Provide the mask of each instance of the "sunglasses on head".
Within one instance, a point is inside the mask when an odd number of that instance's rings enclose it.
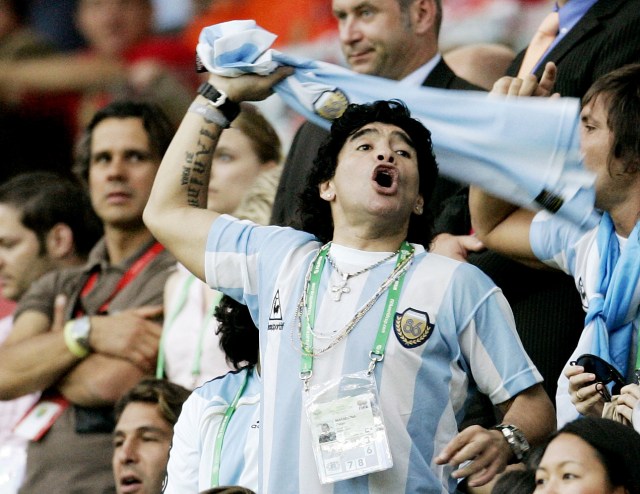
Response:
[[[584,368],[586,373],[593,373],[596,377],[596,381],[605,384],[605,385],[611,382],[615,383],[612,390],[613,394],[619,394],[622,387],[626,385],[625,380],[618,370],[606,361],[598,356],[590,354],[583,354],[570,364],[574,365],[578,365]]]

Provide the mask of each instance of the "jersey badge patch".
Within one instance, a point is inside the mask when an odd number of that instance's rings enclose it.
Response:
[[[394,320],[394,331],[400,343],[406,348],[414,348],[422,344],[431,336],[434,326],[430,321],[429,315],[425,312],[420,311],[410,308],[401,313],[396,313]]]

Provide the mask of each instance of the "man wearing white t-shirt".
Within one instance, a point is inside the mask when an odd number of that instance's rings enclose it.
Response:
[[[545,212],[536,213],[519,209],[473,187],[470,202],[474,227],[484,244],[528,263],[545,264],[564,271],[573,276],[587,314],[584,329],[569,362],[584,354],[593,354],[613,365],[628,383],[636,381],[640,364],[637,338],[640,297],[639,233],[640,227],[640,136],[637,123],[640,118],[640,64],[632,64],[613,71],[597,80],[583,98],[581,117],[581,144],[585,168],[595,173],[596,207],[603,211],[603,216],[597,228],[586,232]],[[601,388],[611,380],[605,375],[598,375],[582,365],[568,365],[559,380],[557,398],[558,421],[560,426],[581,414],[601,416],[607,393]],[[633,408],[640,399],[640,391],[636,383],[622,388],[622,396],[618,401],[618,411],[631,421]],[[512,80],[506,80],[505,89],[511,86],[510,94],[519,94]],[[530,79],[523,86],[532,87]]]
[[[235,118],[238,101],[265,98],[273,84],[291,72],[283,67],[270,76],[244,76],[233,79],[210,76],[185,118],[161,165],[144,218],[151,231],[198,277],[247,305],[259,328],[263,382],[259,492],[324,493],[455,492],[459,478],[467,477],[469,485],[484,485],[510,461],[525,457],[529,442],[537,442],[554,428],[552,405],[539,384],[542,379],[520,344],[506,300],[497,287],[473,266],[426,252],[421,245],[409,243],[430,229],[423,207],[430,197],[437,172],[429,132],[397,101],[351,106],[332,126],[331,138],[318,154],[320,161],[311,173],[304,203],[305,232],[282,227],[262,227],[203,209],[211,157],[221,131]],[[496,430],[473,426],[457,433],[468,399],[477,391],[487,394],[505,415]],[[321,441],[325,423],[336,432],[335,441]]]

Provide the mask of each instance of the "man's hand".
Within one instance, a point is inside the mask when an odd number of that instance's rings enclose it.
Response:
[[[618,398],[616,406],[616,411],[625,417],[633,424],[633,411],[636,406],[640,407],[640,385],[636,384],[630,384],[621,388],[621,393]],[[635,424],[634,428],[639,427],[640,429],[640,424]]]
[[[591,373],[586,373],[583,367],[578,365],[568,365],[564,371],[564,375],[568,378],[569,382],[568,390],[570,398],[576,409],[580,414],[588,416],[601,417],[604,406],[603,398],[597,388],[603,384],[595,382],[596,376]]]
[[[512,77],[506,76],[498,79],[495,83],[489,95],[515,96],[558,97],[558,93],[552,94],[555,83],[557,74],[557,67],[553,62],[549,62],[545,65],[545,69],[539,83],[535,75],[528,75],[523,78]]]
[[[452,477],[459,479],[468,477],[468,486],[477,487],[487,484],[497,474],[504,470],[513,454],[502,433],[497,430],[489,430],[475,425],[467,428],[457,434],[435,459],[436,464],[448,464],[455,467],[465,464],[452,473]]]
[[[443,233],[436,236],[430,245],[429,252],[449,257],[462,262],[466,262],[469,252],[479,252],[485,248],[483,243],[476,237],[472,235],[461,235],[459,236]]]
[[[163,306],[143,306],[135,309],[131,309],[106,316],[91,316],[91,323],[92,327],[89,342],[91,347],[95,352],[127,360],[145,371],[153,371],[158,351],[159,341],[162,331],[162,326],[151,320],[163,314]]]
[[[281,66],[271,74],[265,76],[252,74],[248,74],[237,77],[225,77],[212,74],[209,75],[209,83],[218,89],[226,93],[228,98],[232,101],[236,102],[249,101],[259,101],[265,99],[273,93],[273,86],[293,73],[294,69],[288,66]]]

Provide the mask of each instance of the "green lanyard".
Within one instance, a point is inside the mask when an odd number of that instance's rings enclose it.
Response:
[[[313,364],[313,335],[311,329],[315,324],[317,298],[321,276],[324,267],[330,244],[326,244],[320,249],[312,267],[307,290],[308,312],[308,317],[300,316],[302,320],[301,336],[302,341],[301,371],[300,376],[305,382],[305,388],[312,374]],[[398,304],[400,294],[406,273],[405,269],[390,287],[383,314],[373,347],[369,354],[371,360],[368,371],[370,375],[373,371],[376,363],[382,361],[390,332],[392,327],[393,315]],[[401,245],[394,272],[402,265],[407,258],[413,255],[414,249],[406,240]]]
[[[214,452],[211,476],[211,487],[217,487],[219,484],[219,476],[221,461],[221,453],[226,430],[231,419],[237,408],[238,403],[246,387],[250,373],[253,373],[253,368],[248,368],[245,373],[243,380],[231,403],[226,410],[217,432],[214,447]]]
[[[640,384],[640,323],[639,325],[637,334],[636,351],[636,358],[634,372],[634,383]]]
[[[178,300],[164,325],[162,335],[160,340],[156,371],[156,378],[161,379],[164,377],[165,362],[165,352],[166,340],[168,332],[174,324],[177,317],[184,308],[190,287],[196,279],[195,275],[190,274],[182,285]],[[194,360],[192,366],[191,373],[195,380],[201,374],[201,361],[203,350],[203,345],[204,335],[214,315],[215,310],[222,297],[222,293],[216,292],[215,296],[206,314],[199,330],[196,350]]]

